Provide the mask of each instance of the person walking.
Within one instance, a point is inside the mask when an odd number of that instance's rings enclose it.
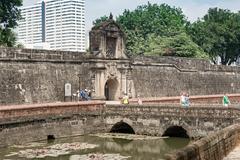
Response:
[[[128,93],[124,93],[123,102],[123,104],[126,104],[124,105],[129,104],[129,98],[127,94]]]
[[[227,106],[231,104],[229,99],[227,95],[225,93],[222,100],[223,106],[229,107]]]
[[[190,98],[188,92],[185,97],[185,106],[187,109],[190,105]]]
[[[138,100],[138,105],[142,105],[142,98],[141,100],[140,95],[137,96]]]
[[[180,101],[180,105],[186,108],[188,108],[190,105],[189,94],[188,94],[184,92],[181,94]]]
[[[183,106],[185,106],[186,102],[186,99],[184,91],[183,93],[181,93],[180,101],[180,105]]]

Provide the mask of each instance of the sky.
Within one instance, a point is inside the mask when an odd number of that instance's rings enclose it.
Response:
[[[217,7],[231,10],[235,12],[240,10],[240,0],[86,0],[86,31],[90,31],[92,26],[92,22],[96,19],[102,16],[106,15],[108,16],[111,11],[114,16],[115,17],[123,13],[124,9],[134,10],[138,5],[147,4],[147,2],[160,4],[163,3],[170,4],[168,5],[182,8],[183,13],[187,16],[188,20],[193,21],[194,21],[206,14],[208,9],[213,7]],[[23,5],[26,6],[31,5],[35,3],[40,0],[23,0]]]

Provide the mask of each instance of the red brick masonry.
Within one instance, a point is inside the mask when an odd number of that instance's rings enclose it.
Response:
[[[0,106],[0,119],[19,117],[26,117],[40,115],[58,115],[65,114],[70,113],[68,114],[81,113],[91,111],[100,111],[104,108],[105,104],[105,102],[101,101],[88,101],[84,102],[80,101],[82,102],[62,102],[50,103],[40,104],[22,105],[2,106]]]

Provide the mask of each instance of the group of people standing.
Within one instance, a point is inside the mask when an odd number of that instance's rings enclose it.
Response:
[[[181,106],[186,107],[186,108],[190,106],[190,101],[189,94],[184,92],[181,94],[180,101]],[[227,106],[226,107],[230,105],[231,103],[227,95],[225,93],[222,100],[222,102],[223,106]]]
[[[76,97],[74,99],[79,101],[84,100],[82,101],[87,101],[91,99],[91,90],[85,89],[83,90],[82,89],[78,90],[75,94],[74,92],[73,97]]]
[[[76,94],[73,94],[73,96],[78,98],[78,100],[80,100],[87,101],[91,99],[91,90],[83,89],[85,90],[78,90]],[[184,92],[182,92],[180,98],[180,105],[186,108],[188,108],[190,105],[190,98],[188,93]],[[222,100],[222,102],[223,106],[227,106],[226,107],[230,105],[231,103],[227,95],[225,93]],[[122,104],[129,104],[129,97],[125,92],[124,95],[121,100]],[[142,100],[138,94],[137,99],[137,101],[138,105],[142,105]]]
[[[129,97],[125,92],[124,95],[122,98],[122,104],[126,104],[124,105],[129,104]],[[137,101],[138,105],[142,105],[142,98],[141,100],[140,95],[137,96]]]

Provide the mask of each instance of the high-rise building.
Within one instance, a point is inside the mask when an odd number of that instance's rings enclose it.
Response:
[[[27,48],[39,48],[56,50],[73,51],[85,51],[85,0],[43,0],[31,6],[23,7],[21,9],[22,18],[19,22],[18,33],[18,40]]]

